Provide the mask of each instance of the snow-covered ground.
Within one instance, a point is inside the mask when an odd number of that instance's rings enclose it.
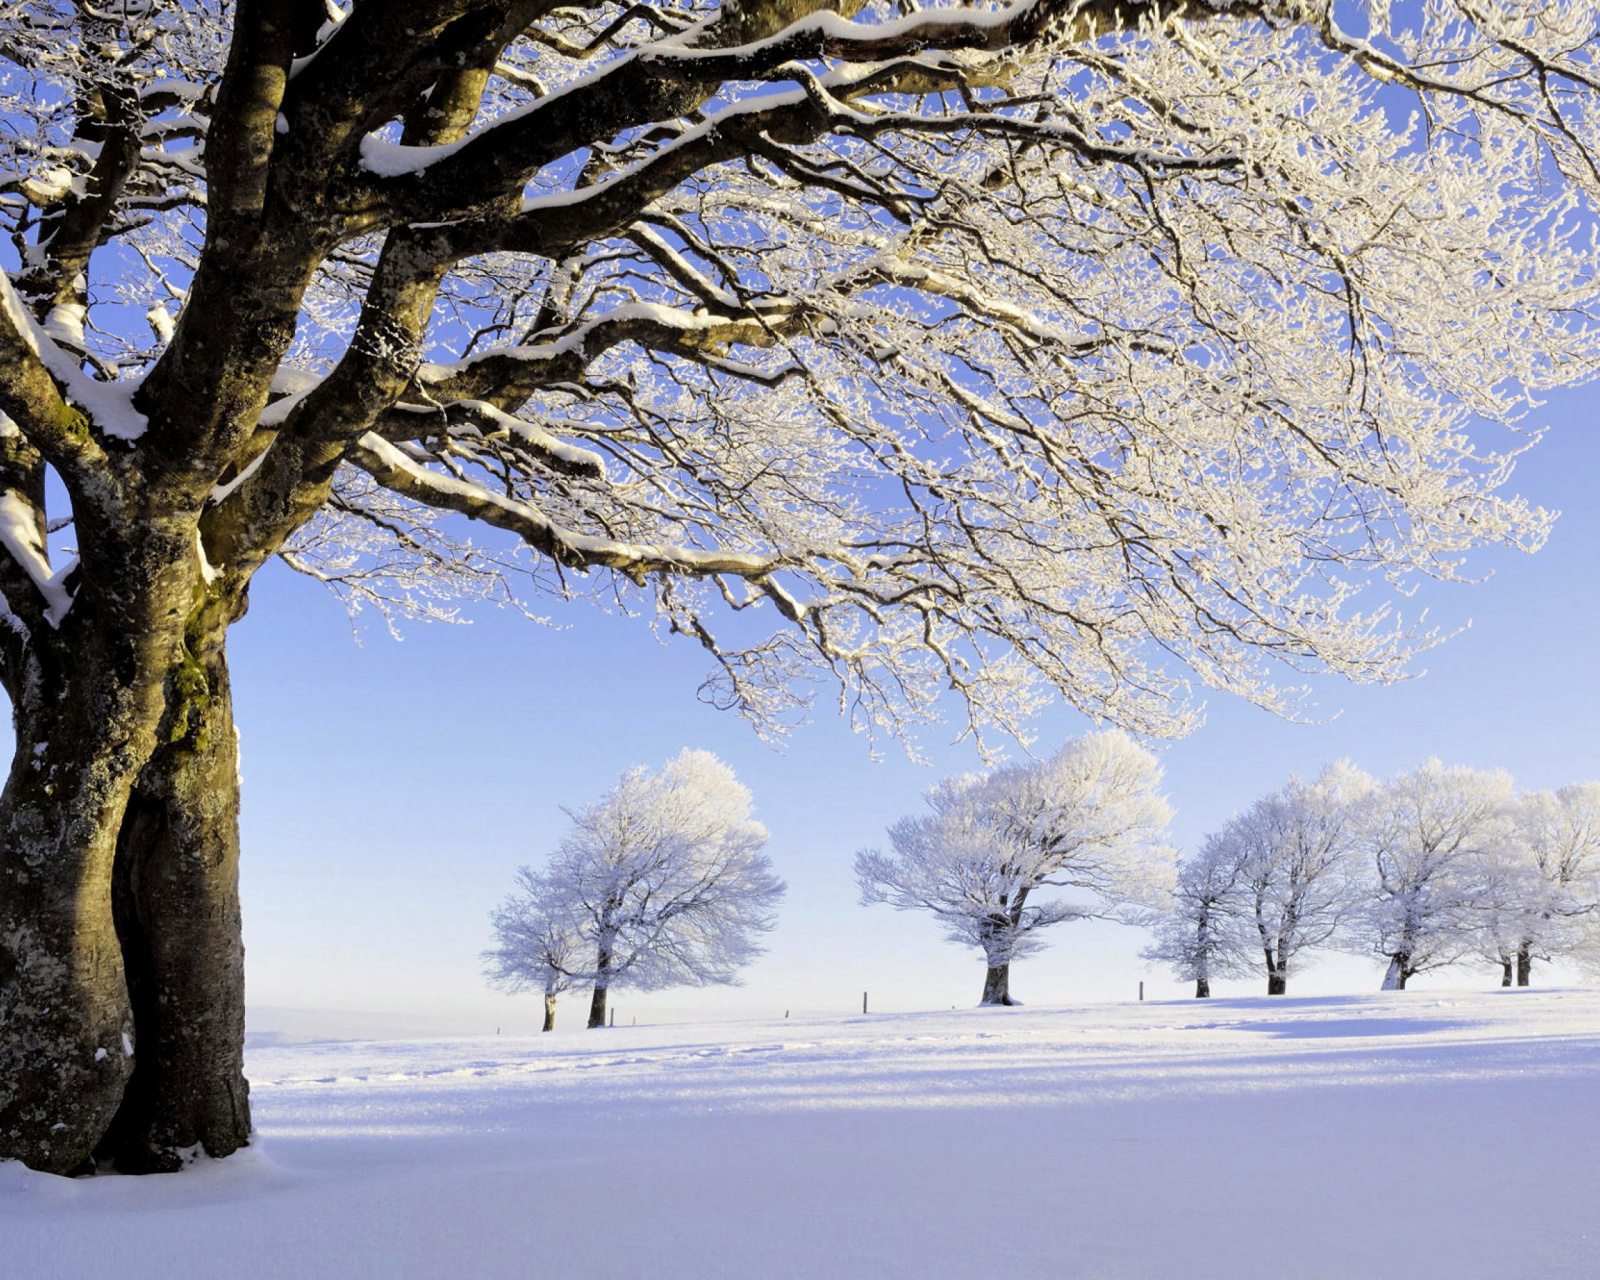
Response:
[[[0,1165],[0,1275],[7,1277],[235,1278],[726,1277],[747,1280],[853,1277],[1227,1280],[1592,1280],[1600,1275],[1600,992],[1574,990],[1251,999],[563,1031],[544,1037],[256,1045],[248,1055],[259,1141],[241,1155],[163,1178],[55,1179]]]

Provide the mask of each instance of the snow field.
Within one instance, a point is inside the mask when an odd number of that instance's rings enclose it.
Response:
[[[166,1178],[99,1177],[74,1183],[0,1165],[0,1273],[10,1280],[89,1276],[379,1278],[479,1277],[984,1278],[1251,1280],[1591,1280],[1600,1274],[1600,1216],[1593,1177],[1600,1144],[1600,991],[1563,990],[1502,993],[1418,991],[1354,997],[1243,999],[582,1030],[576,1001],[564,1003],[559,1031],[543,1037],[255,1045],[247,1058],[259,1138],[249,1151]]]

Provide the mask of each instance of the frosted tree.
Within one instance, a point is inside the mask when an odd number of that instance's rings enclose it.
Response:
[[[1347,762],[1328,763],[1310,783],[1294,777],[1285,787],[1256,801],[1246,813],[1230,821],[1221,838],[1235,844],[1240,858],[1239,889],[1245,905],[1242,916],[1252,944],[1265,965],[1268,995],[1286,994],[1291,970],[1305,952],[1331,943],[1361,906],[1357,862],[1364,799],[1371,791],[1374,781]]]
[[[1529,986],[1533,959],[1549,960],[1582,951],[1600,913],[1600,782],[1571,783],[1554,792],[1543,791],[1526,794],[1518,808],[1517,839],[1530,873],[1524,877],[1527,893],[1518,916],[1523,929],[1515,940],[1516,984]]]
[[[590,966],[581,922],[573,911],[560,909],[564,904],[549,902],[543,886],[531,870],[523,867],[517,875],[518,887],[490,915],[497,945],[483,953],[486,973],[491,983],[510,992],[540,990],[544,1000],[543,1032],[553,1031],[558,996],[579,981]]]
[[[1172,852],[1162,841],[1172,811],[1159,792],[1162,771],[1154,756],[1117,730],[1072,739],[1049,761],[946,779],[924,794],[932,813],[900,820],[888,832],[892,853],[863,849],[854,863],[864,905],[887,903],[900,910],[926,910],[938,920],[951,940],[982,949],[987,963],[982,1005],[1013,1005],[1008,978],[1011,963],[1043,948],[1042,930],[1065,921],[1093,917],[1130,918],[1163,901],[1173,882]],[[1041,891],[1064,888],[1088,891],[1088,898],[1045,897]]]
[[[751,815],[751,796],[726,765],[708,751],[684,750],[656,774],[639,768],[628,772],[602,800],[569,814],[573,824],[543,871],[521,870],[520,886],[495,915],[503,952],[519,950],[521,938],[500,928],[500,921],[554,922],[580,939],[581,966],[567,967],[575,952],[567,952],[561,967],[566,976],[593,985],[588,1027],[605,1026],[608,991],[625,986],[641,990],[737,983],[739,971],[763,952],[756,939],[775,925],[775,911],[785,888],[762,851],[768,833]],[[524,960],[536,974],[550,959],[542,929],[535,932]]]
[[[1505,836],[1474,851],[1469,872],[1473,887],[1470,911],[1466,918],[1466,931],[1478,955],[1500,968],[1502,988],[1513,986],[1517,960],[1524,943],[1534,930],[1534,920],[1543,898],[1542,885],[1530,846],[1519,838],[1514,826],[1509,826]]]
[[[1182,860],[1177,873],[1172,910],[1157,922],[1152,943],[1142,952],[1143,958],[1169,965],[1179,979],[1195,983],[1195,998],[1209,998],[1212,978],[1245,976],[1253,967],[1238,924],[1246,905],[1241,889],[1245,850],[1229,828],[1207,837],[1198,852]]]
[[[225,642],[271,560],[323,580],[353,606],[448,617],[459,600],[596,595],[705,648],[712,671],[703,695],[773,732],[799,718],[822,680],[861,726],[904,732],[954,687],[972,729],[1011,732],[1048,696],[1141,732],[1182,731],[1188,680],[1285,708],[1274,664],[1385,681],[1430,637],[1387,612],[1382,593],[1426,576],[1454,577],[1475,546],[1537,547],[1547,522],[1506,490],[1527,393],[1588,374],[1590,263],[1551,163],[1588,192],[1593,118],[1586,4],[1428,5],[1411,31],[1384,6],[1052,0],[927,9],[910,0],[554,5],[537,0],[424,0],[418,3],[19,0],[0,9],[0,266],[0,680],[12,701],[18,747],[0,806],[0,1153],[51,1171],[175,1168],[181,1147],[224,1155],[248,1139],[238,867],[238,774]],[[1396,130],[1372,96],[1382,83],[1409,91],[1426,127]]]
[[[1511,777],[1502,770],[1481,771],[1428,760],[1413,771],[1383,783],[1371,796],[1360,843],[1373,868],[1373,886],[1362,929],[1369,945],[1388,960],[1383,989],[1403,989],[1415,974],[1456,963],[1472,950],[1484,903],[1498,899],[1493,871],[1504,864],[1503,847],[1514,838],[1514,791]]]

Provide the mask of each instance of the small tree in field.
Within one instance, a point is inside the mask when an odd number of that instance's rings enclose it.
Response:
[[[1360,803],[1373,787],[1372,779],[1343,761],[1326,765],[1309,784],[1296,777],[1280,790],[1255,802],[1249,811],[1229,824],[1228,837],[1238,843],[1241,869],[1240,880],[1252,942],[1265,962],[1268,995],[1286,994],[1291,966],[1304,952],[1332,941],[1360,905],[1353,891],[1354,860],[1359,833]]]
[[[1153,943],[1142,952],[1144,958],[1170,965],[1180,979],[1195,981],[1195,998],[1208,998],[1213,977],[1245,975],[1251,967],[1238,926],[1244,902],[1240,891],[1244,860],[1244,848],[1224,832],[1207,837],[1199,852],[1183,861],[1178,869],[1173,910],[1157,924]]]
[[[893,854],[866,849],[857,854],[856,867],[863,905],[886,901],[897,909],[929,910],[944,926],[949,939],[982,949],[988,962],[982,1004],[1010,1006],[1009,968],[1012,961],[1042,949],[1041,931],[1055,923],[1094,916],[1116,917],[1163,899],[1172,884],[1172,854],[1162,840],[1172,810],[1158,791],[1162,774],[1155,757],[1119,731],[1073,739],[1047,762],[946,779],[924,794],[932,814],[905,818],[888,829]],[[1089,901],[1041,900],[1036,894],[1046,888],[1078,888],[1094,895]]]
[[[1512,778],[1505,772],[1446,766],[1432,758],[1410,773],[1400,775],[1378,788],[1370,802],[1359,843],[1371,859],[1375,880],[1362,929],[1372,947],[1389,961],[1383,989],[1404,989],[1409,979],[1420,972],[1453,964],[1474,949],[1474,927],[1481,923],[1486,871],[1498,857],[1498,848],[1513,837],[1514,796]]]
[[[768,834],[751,816],[751,796],[726,765],[708,751],[684,750],[655,775],[641,768],[628,772],[600,802],[570,814],[572,826],[543,872],[520,870],[521,893],[514,893],[495,916],[501,947],[493,956],[520,948],[519,922],[524,919],[572,929],[583,945],[583,964],[567,971],[570,977],[593,983],[589,1028],[604,1026],[608,990],[624,985],[640,989],[737,983],[739,970],[762,952],[755,938],[775,926],[775,909],[785,890],[762,850]],[[519,962],[536,974],[548,961],[541,925]]]
[[[514,891],[490,916],[498,944],[483,955],[490,982],[511,992],[540,989],[544,997],[543,1032],[553,1031],[557,996],[575,984],[585,969],[587,952],[579,921],[571,914],[546,906],[538,878],[526,867],[517,873],[521,892]]]
[[[1536,792],[1526,795],[1518,809],[1518,837],[1532,873],[1530,878],[1531,898],[1521,916],[1524,928],[1516,949],[1516,982],[1521,987],[1529,984],[1533,959],[1550,959],[1582,950],[1600,912],[1600,782],[1571,783],[1555,792]]]
[[[1471,901],[1465,927],[1473,951],[1499,968],[1503,988],[1512,986],[1519,957],[1536,928],[1535,921],[1545,900],[1544,886],[1529,843],[1522,838],[1515,818],[1511,819],[1505,837],[1487,844],[1473,852],[1470,865]],[[1520,818],[1520,804],[1513,811]]]

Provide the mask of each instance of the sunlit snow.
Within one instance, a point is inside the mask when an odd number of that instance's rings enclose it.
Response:
[[[250,1045],[248,1062],[259,1139],[249,1151],[169,1177],[63,1180],[0,1165],[0,1230],[7,1277],[463,1277],[1037,1277],[1319,1280],[1585,1278],[1600,1275],[1600,1234],[1591,1176],[1600,1142],[1600,991],[1427,992],[1342,997],[1262,998],[581,1030],[581,1001],[565,1002],[558,1031],[543,1037]]]

